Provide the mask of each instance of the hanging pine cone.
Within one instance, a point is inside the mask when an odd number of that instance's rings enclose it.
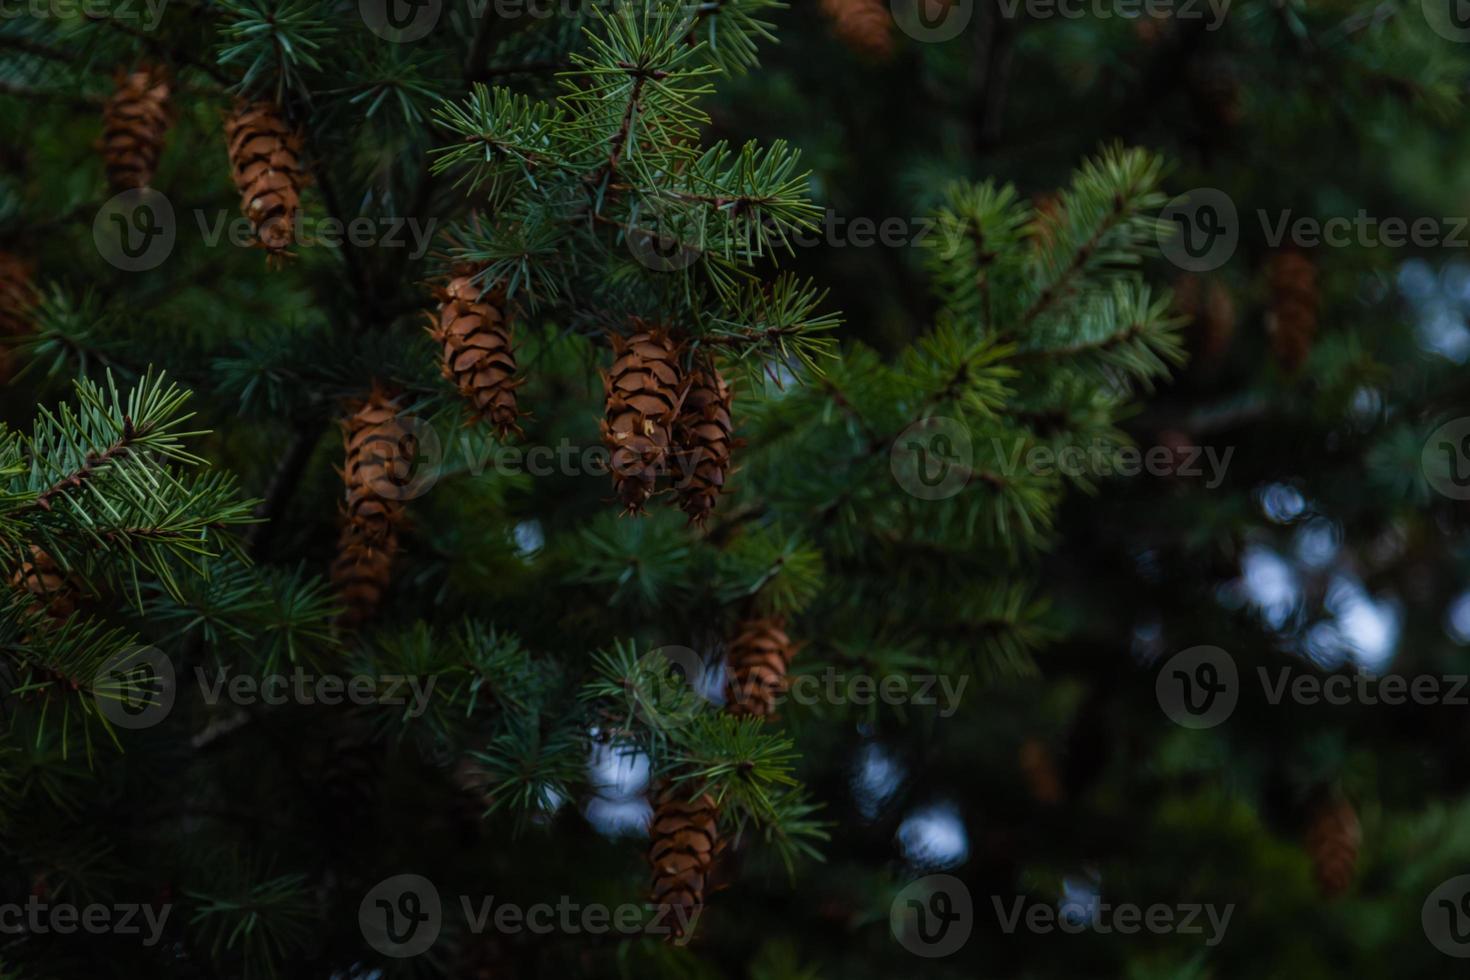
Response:
[[[151,65],[130,73],[118,72],[115,93],[107,100],[103,114],[103,135],[101,147],[109,185],[116,191],[145,187],[149,185],[156,171],[170,121],[169,100],[171,87],[164,69]]]
[[[331,579],[337,587],[345,610],[339,621],[352,628],[371,616],[381,601],[390,582],[392,561],[398,547],[397,529],[403,518],[404,504],[398,491],[404,487],[417,451],[408,432],[399,421],[397,403],[375,386],[367,400],[361,404],[343,424],[345,459],[342,475],[347,489],[338,552],[331,569]]]
[[[1206,142],[1221,142],[1226,133],[1240,124],[1244,118],[1241,84],[1238,71],[1232,61],[1220,56],[1205,56],[1191,60],[1187,69],[1185,81],[1195,114],[1203,129]]]
[[[1281,366],[1288,372],[1297,372],[1308,359],[1317,331],[1319,297],[1315,263],[1301,252],[1292,249],[1274,253],[1268,261],[1267,274],[1271,295],[1271,303],[1267,324],[1272,350]]]
[[[1063,796],[1062,786],[1051,752],[1040,739],[1029,737],[1022,742],[1018,754],[1018,765],[1028,789],[1036,802],[1046,805],[1054,805],[1060,802]]]
[[[733,449],[731,409],[733,395],[725,380],[712,363],[693,371],[674,432],[678,448],[674,463],[680,506],[694,524],[703,526],[715,506],[724,487]]]
[[[1306,849],[1312,861],[1314,874],[1320,893],[1327,898],[1334,898],[1344,893],[1352,884],[1362,839],[1361,826],[1355,809],[1346,799],[1336,798],[1321,803],[1313,814],[1306,834]]]
[[[33,615],[45,615],[54,620],[66,620],[76,609],[77,590],[49,553],[34,545],[29,545],[29,556],[11,576],[10,583],[13,588],[24,590],[38,600],[28,608]]]
[[[443,351],[442,371],[445,378],[454,383],[472,406],[476,419],[488,421],[504,439],[511,433],[521,434],[516,391],[524,382],[516,377],[517,365],[510,332],[511,321],[503,292],[496,290],[483,296],[473,280],[473,270],[459,269],[440,292],[438,316],[430,332]]]
[[[820,6],[824,14],[832,21],[834,33],[854,51],[872,58],[881,59],[890,56],[893,50],[891,30],[893,24],[887,3],[882,0],[821,0]]]
[[[1202,277],[1192,274],[1184,274],[1174,283],[1174,311],[1190,318],[1190,329],[1193,336],[1193,345],[1200,359],[1206,361],[1216,360],[1225,352],[1234,336],[1236,317],[1235,304],[1229,288],[1217,277]]]
[[[301,159],[303,141],[301,135],[286,122],[275,105],[262,101],[239,104],[224,125],[234,183],[241,196],[241,212],[251,222],[258,240],[273,256],[286,248],[294,241],[294,225],[300,206],[301,192],[308,180]]]
[[[31,312],[36,302],[32,264],[9,252],[0,251],[0,383],[8,382],[15,371],[14,353],[5,342],[7,338],[22,336],[32,329]]]
[[[770,616],[745,621],[741,625],[736,639],[731,642],[727,659],[726,710],[733,714],[766,717],[774,713],[776,699],[786,690],[786,675],[796,649],[785,630],[784,617]]]
[[[655,922],[669,929],[675,939],[684,935],[684,928],[702,908],[709,874],[722,847],[718,832],[716,803],[708,793],[691,800],[688,788],[666,783],[654,794],[649,857],[652,868],[652,902],[657,907]]]
[[[611,454],[610,464],[616,491],[629,514],[641,513],[648,498],[654,493],[657,480],[669,464],[673,425],[678,417],[685,388],[679,366],[680,348],[659,328],[641,329],[627,340],[615,335],[611,339],[614,352],[614,367],[604,375],[606,417],[602,424],[603,439]]]

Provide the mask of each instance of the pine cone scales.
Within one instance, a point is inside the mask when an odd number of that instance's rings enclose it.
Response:
[[[1321,894],[1329,899],[1344,893],[1352,884],[1362,839],[1361,825],[1352,804],[1343,798],[1324,803],[1315,813],[1308,828],[1306,839],[1306,849],[1312,860],[1314,876]]]
[[[510,332],[510,319],[501,293],[497,292],[482,297],[469,272],[461,272],[454,276],[440,294],[438,317],[430,333],[443,349],[442,371],[445,378],[453,383],[473,407],[477,419],[489,421],[504,439],[512,432],[521,433],[516,391],[524,382],[516,377],[517,365]]]
[[[10,578],[11,587],[28,592],[39,600],[29,608],[33,614],[45,614],[56,620],[67,619],[76,610],[76,589],[49,554],[35,545],[29,545],[30,556]]]
[[[1271,307],[1267,322],[1272,350],[1284,369],[1293,373],[1301,368],[1310,354],[1317,330],[1319,298],[1316,264],[1299,251],[1289,250],[1276,253],[1269,260],[1267,274],[1271,295]]]
[[[796,649],[785,630],[783,617],[764,617],[743,622],[737,637],[730,645],[728,657],[728,678],[726,686],[726,710],[732,714],[766,717],[774,713],[776,698],[785,691],[787,671]]]
[[[660,476],[668,467],[673,427],[679,413],[684,392],[678,360],[680,349],[661,329],[643,330],[626,339],[613,335],[614,365],[604,376],[606,416],[602,424],[603,439],[611,454],[611,467],[615,489],[629,513],[641,513]]]
[[[330,573],[345,609],[339,621],[351,628],[369,618],[381,602],[390,583],[392,562],[398,548],[397,528],[403,519],[404,504],[399,492],[405,484],[416,451],[411,444],[412,438],[398,420],[398,405],[376,386],[366,401],[342,424],[346,455],[343,476],[346,487],[346,501],[337,554]]]
[[[251,222],[258,240],[273,255],[290,246],[294,238],[294,223],[300,207],[300,194],[308,179],[301,161],[303,141],[300,133],[288,125],[275,105],[268,102],[241,103],[224,124],[234,183],[241,196],[241,211]]]
[[[1192,274],[1185,274],[1175,282],[1173,309],[1191,320],[1191,329],[1200,358],[1214,360],[1224,353],[1234,336],[1236,317],[1234,300],[1228,287],[1217,277],[1202,278]]]
[[[688,791],[667,783],[656,795],[650,829],[651,842],[649,856],[652,867],[652,901],[658,908],[656,920],[673,931],[674,936],[683,936],[683,928],[702,907],[708,878],[720,848],[715,801],[708,793],[690,801]]]
[[[169,102],[171,86],[163,70],[155,66],[128,73],[119,73],[115,92],[107,101],[103,114],[103,134],[101,147],[109,185],[119,191],[149,186],[156,170],[170,123]]]
[[[733,394],[721,375],[712,365],[694,372],[684,399],[675,432],[679,450],[674,459],[680,506],[694,523],[702,526],[712,512],[724,487],[733,448],[731,409]]]
[[[893,43],[891,35],[892,20],[887,4],[881,0],[821,0],[821,10],[832,22],[834,32],[850,47],[860,53],[876,58],[886,58],[893,52]]]

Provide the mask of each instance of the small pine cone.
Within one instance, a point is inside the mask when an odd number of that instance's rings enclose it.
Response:
[[[1018,753],[1018,765],[1027,787],[1035,800],[1044,805],[1055,805],[1061,801],[1064,794],[1053,756],[1047,746],[1039,739],[1033,737],[1023,740]]]
[[[1236,321],[1236,309],[1230,289],[1217,277],[1202,277],[1192,274],[1184,274],[1175,282],[1173,307],[1176,312],[1190,318],[1195,347],[1199,357],[1208,361],[1218,359],[1229,346],[1234,336]]]
[[[887,58],[892,54],[894,45],[891,33],[893,23],[888,4],[882,0],[821,0],[820,6],[823,12],[832,22],[834,31],[840,39],[856,52],[877,59]]]
[[[1272,349],[1279,363],[1287,372],[1296,372],[1304,365],[1311,351],[1318,325],[1319,297],[1316,266],[1308,257],[1296,250],[1285,250],[1273,254],[1268,262],[1267,274],[1271,295],[1271,308],[1266,322]]]
[[[693,371],[674,432],[678,449],[674,461],[680,506],[694,524],[703,526],[715,506],[724,487],[733,448],[731,408],[734,396],[721,374],[712,364]]]
[[[239,103],[224,125],[234,183],[241,196],[241,212],[251,222],[258,240],[273,255],[281,252],[293,242],[295,220],[300,208],[300,194],[308,180],[301,159],[303,140],[301,134],[286,122],[275,104],[263,102]]]
[[[1059,194],[1054,192],[1040,193],[1032,198],[1034,214],[1030,226],[1030,242],[1034,250],[1041,252],[1048,250],[1056,239],[1059,227],[1064,217]]]
[[[77,591],[75,586],[47,552],[34,545],[29,545],[29,556],[11,576],[10,583],[13,588],[24,590],[39,600],[28,608],[32,614],[49,616],[52,620],[65,620],[76,610]]]
[[[1347,800],[1339,798],[1326,801],[1317,808],[1312,817],[1306,834],[1306,849],[1312,861],[1314,876],[1323,897],[1334,898],[1344,893],[1352,884],[1362,839],[1361,825],[1355,810]]]
[[[521,435],[516,391],[524,382],[516,377],[517,365],[511,340],[510,319],[503,293],[497,290],[482,297],[470,270],[458,270],[441,292],[438,316],[430,332],[443,349],[442,371],[445,378],[455,384],[463,397],[471,403],[476,419],[488,421],[504,439],[512,432]]]
[[[370,395],[343,424],[345,462],[342,474],[346,488],[346,500],[337,554],[330,573],[345,608],[339,622],[351,628],[370,618],[386,593],[391,577],[392,561],[398,547],[397,529],[403,518],[404,504],[401,494],[416,454],[411,435],[399,421],[397,403],[375,386]]]
[[[742,623],[736,638],[730,645],[727,659],[726,710],[732,714],[766,717],[773,715],[776,699],[786,690],[786,674],[797,649],[785,631],[784,617],[772,616],[748,620]]]
[[[116,90],[104,106],[102,150],[109,185],[116,191],[147,187],[155,174],[170,121],[169,101],[171,86],[164,70],[155,66],[128,73],[118,72]]]
[[[614,365],[603,377],[606,397],[606,414],[602,426],[603,439],[611,454],[610,465],[616,490],[628,513],[640,514],[669,463],[673,424],[678,417],[685,388],[679,365],[680,349],[660,328],[643,329],[626,339],[613,335]]]
[[[32,328],[31,314],[37,299],[33,279],[33,264],[9,252],[0,251],[0,383],[8,383],[14,372],[14,352],[4,343],[7,338],[18,337],[30,332]]]
[[[657,907],[655,921],[669,930],[674,938],[684,935],[684,926],[691,923],[702,907],[710,872],[722,848],[718,832],[717,810],[714,799],[706,793],[691,801],[688,790],[666,782],[654,796],[650,829],[651,840],[649,857],[652,868],[651,902]]]

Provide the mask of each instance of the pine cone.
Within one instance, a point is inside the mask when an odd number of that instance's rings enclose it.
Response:
[[[1322,803],[1313,814],[1306,834],[1306,849],[1312,861],[1314,874],[1320,893],[1327,898],[1334,898],[1344,893],[1352,884],[1362,839],[1361,826],[1355,809],[1346,799],[1336,798]]]
[[[887,4],[882,0],[821,0],[820,8],[832,22],[834,31],[840,39],[856,52],[877,59],[888,58],[892,53],[894,48],[891,32],[893,22]]]
[[[776,698],[786,690],[786,675],[796,649],[785,630],[784,617],[772,616],[748,620],[741,624],[737,637],[730,645],[727,663],[726,710],[732,714],[766,717],[773,714]]]
[[[482,297],[472,278],[472,270],[460,269],[439,293],[440,304],[435,325],[430,332],[443,349],[443,374],[471,404],[477,420],[488,420],[504,439],[512,432],[521,435],[516,390],[525,382],[516,378],[517,364],[511,341],[510,320],[503,292],[496,290]]]
[[[733,394],[719,371],[711,364],[693,371],[674,432],[678,449],[674,461],[680,506],[694,524],[703,526],[715,506],[724,487],[733,449],[731,409]]]
[[[25,590],[39,600],[28,608],[31,613],[37,615],[44,614],[54,620],[65,620],[76,610],[77,589],[48,553],[35,545],[29,545],[30,558],[22,562],[20,568],[11,576],[10,583],[13,588]]]
[[[109,184],[118,191],[148,186],[154,176],[170,123],[169,102],[171,86],[164,70],[155,65],[129,73],[119,72],[114,93],[104,106],[102,151]]]
[[[1228,287],[1217,277],[1202,277],[1192,274],[1184,274],[1175,282],[1173,307],[1176,312],[1190,318],[1195,349],[1202,360],[1215,360],[1225,352],[1234,336],[1236,317],[1234,300]]]
[[[22,336],[32,330],[31,312],[37,300],[33,281],[33,264],[9,252],[0,251],[0,383],[8,383],[14,372],[14,352],[4,344],[6,338]]]
[[[258,240],[273,256],[287,248],[294,240],[294,223],[300,207],[300,195],[308,177],[300,159],[303,145],[301,134],[286,123],[275,104],[262,102],[240,103],[224,125],[234,183],[241,196],[241,211],[251,222]]]
[[[603,441],[610,451],[614,486],[628,513],[640,514],[669,462],[673,423],[678,417],[685,388],[679,366],[680,348],[659,328],[641,329],[627,340],[615,335],[611,339],[615,358],[612,370],[604,375],[607,414],[602,424]]]
[[[654,811],[650,825],[651,842],[649,856],[653,871],[651,897],[656,908],[655,921],[671,930],[674,938],[684,935],[683,929],[702,908],[708,879],[715,861],[722,848],[718,833],[716,803],[708,793],[691,800],[687,789],[666,782],[654,796]]]
[[[1063,791],[1052,754],[1045,744],[1037,738],[1029,737],[1022,742],[1018,754],[1018,765],[1028,789],[1035,800],[1044,805],[1054,805],[1060,802],[1063,796]]]
[[[1319,297],[1315,263],[1299,251],[1288,250],[1274,253],[1268,261],[1267,275],[1271,293],[1271,308],[1266,322],[1272,349],[1278,361],[1287,372],[1295,372],[1301,368],[1310,354],[1317,330]]]
[[[397,492],[403,485],[416,454],[411,435],[398,420],[398,405],[375,385],[370,395],[343,424],[345,463],[342,473],[346,488],[346,501],[337,554],[330,571],[345,608],[339,621],[352,628],[370,617],[381,601],[390,583],[392,560],[398,549],[397,528],[403,518],[404,504]]]

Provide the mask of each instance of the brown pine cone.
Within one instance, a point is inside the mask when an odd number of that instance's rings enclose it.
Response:
[[[1306,835],[1306,849],[1312,861],[1314,874],[1320,893],[1327,898],[1334,898],[1344,893],[1352,884],[1362,839],[1361,825],[1355,810],[1347,799],[1335,798],[1320,804],[1312,816]]]
[[[690,800],[690,788],[666,783],[653,796],[654,811],[650,824],[650,862],[652,866],[652,902],[657,907],[655,922],[669,929],[674,938],[684,936],[684,929],[702,909],[708,878],[722,847],[718,832],[717,811],[714,799],[708,793]]]
[[[719,371],[711,364],[693,371],[674,432],[677,446],[674,462],[680,506],[694,524],[703,526],[715,507],[729,471],[733,446],[731,410],[733,394]]]
[[[521,434],[516,389],[525,382],[516,377],[517,365],[511,338],[511,320],[502,290],[495,290],[483,296],[472,278],[473,270],[459,269],[439,293],[440,305],[431,334],[443,349],[442,371],[445,378],[455,384],[463,397],[471,404],[476,420],[488,421],[504,439],[511,433]]]
[[[15,370],[14,353],[6,343],[7,338],[18,337],[30,332],[32,328],[31,312],[37,299],[33,278],[34,268],[31,263],[9,252],[0,251],[0,383],[8,383]]]
[[[1046,805],[1054,805],[1060,802],[1063,796],[1063,790],[1053,757],[1045,743],[1035,737],[1028,737],[1021,744],[1018,754],[1018,765],[1028,789],[1036,802]]]
[[[37,615],[44,614],[54,620],[65,620],[76,610],[77,589],[49,554],[35,545],[28,545],[30,558],[23,561],[18,569],[11,576],[10,583],[13,588],[24,590],[39,600],[28,608],[31,613]]]
[[[399,422],[397,403],[375,385],[369,397],[343,423],[345,461],[342,473],[347,492],[337,555],[330,572],[345,608],[340,620],[345,626],[356,626],[373,614],[386,592],[391,578],[392,559],[398,548],[397,529],[403,518],[405,506],[401,495],[417,453],[411,433]]]
[[[786,690],[786,675],[796,649],[785,630],[784,617],[770,616],[745,621],[740,625],[737,637],[730,644],[727,660],[726,710],[732,714],[766,717],[773,715],[776,699]]]
[[[1267,275],[1271,296],[1267,327],[1272,349],[1279,363],[1287,372],[1296,372],[1304,365],[1311,351],[1317,330],[1319,299],[1316,265],[1307,256],[1293,249],[1275,252],[1268,261]]]
[[[1218,359],[1229,346],[1234,334],[1236,322],[1235,304],[1229,288],[1217,277],[1202,277],[1192,274],[1183,274],[1175,282],[1173,307],[1176,312],[1191,319],[1190,327],[1198,357],[1206,361]]]
[[[224,125],[234,183],[241,196],[241,212],[251,222],[258,240],[273,256],[293,243],[295,220],[300,208],[300,194],[309,179],[301,160],[303,141],[301,134],[287,123],[276,106],[268,102],[239,103]]]
[[[820,0],[821,11],[832,21],[834,33],[853,50],[866,56],[878,59],[886,58],[892,54],[894,46],[891,34],[893,23],[888,4],[882,0]]]
[[[154,176],[170,123],[169,101],[171,88],[166,72],[158,66],[150,66],[130,73],[118,72],[115,92],[107,101],[103,114],[103,135],[101,147],[109,185],[118,191],[148,186]]]
[[[648,498],[655,492],[657,479],[668,468],[673,426],[678,416],[685,388],[679,365],[680,348],[659,328],[643,328],[627,339],[613,335],[614,365],[603,377],[606,397],[606,415],[602,425],[603,439],[611,454],[610,464],[615,488],[628,513],[641,513]]]

